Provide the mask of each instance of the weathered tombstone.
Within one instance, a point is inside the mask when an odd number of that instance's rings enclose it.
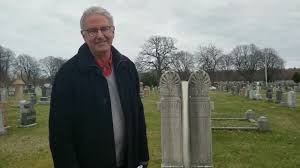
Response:
[[[248,120],[255,120],[256,119],[255,114],[256,113],[252,110],[250,109],[246,111],[245,114],[245,118]]]
[[[8,123],[7,112],[6,108],[7,110],[7,105],[8,103],[4,101],[3,101],[1,102],[0,103],[0,108],[2,112],[2,116],[3,122],[4,127],[8,127]]]
[[[161,95],[160,101],[161,123],[161,140],[162,152],[161,150],[162,161],[161,168],[167,168],[176,167],[178,168],[183,167],[183,147],[182,116],[181,83],[179,76],[176,72],[168,71],[161,76],[160,81],[160,97]]]
[[[268,88],[266,92],[266,97],[267,101],[271,102],[272,100],[272,89],[270,88]]]
[[[30,94],[34,93],[34,88],[32,84],[28,84],[27,87],[27,93]]]
[[[287,100],[288,102],[288,93],[286,92],[284,93],[282,93],[280,105],[285,106],[289,105],[288,104]]]
[[[239,96],[245,96],[246,88],[244,87],[242,87],[239,92]]]
[[[191,158],[190,162],[191,168],[208,167],[212,167],[212,145],[211,122],[211,117],[210,100],[208,96],[208,92],[210,83],[210,79],[208,74],[203,71],[196,71],[198,72],[192,73],[189,79],[189,104],[190,138],[190,150]]]
[[[256,100],[256,90],[252,89],[250,89],[249,94],[249,99],[254,100]]]
[[[46,91],[46,96],[44,97],[49,97],[50,99],[52,90],[52,85],[48,83],[47,83],[45,84],[44,85],[45,89],[46,87],[45,93]]]
[[[35,93],[38,97],[42,96],[42,89],[38,86],[39,87],[35,87]]]
[[[150,96],[150,87],[149,86],[145,86],[144,91],[144,97],[146,97]]]
[[[29,102],[24,101],[20,101],[20,127],[27,127],[31,126],[36,125],[36,110],[34,109],[34,105]]]
[[[275,103],[280,103],[282,98],[282,95],[283,93],[281,88],[278,88],[276,91],[276,99]]]
[[[23,99],[23,88],[25,84],[23,81],[24,80],[18,79],[14,81],[13,84],[15,87],[15,97],[17,102]]]
[[[262,100],[262,97],[260,93],[260,86],[257,86],[256,89],[256,96],[255,94],[256,100]]]
[[[0,135],[2,135],[6,133],[6,130],[4,126],[4,112],[2,111],[4,111],[0,106]]]
[[[42,104],[50,104],[50,100],[51,92],[50,84],[44,84],[44,86],[42,88],[42,97],[40,97],[40,99],[39,103]]]
[[[5,102],[8,96],[7,89],[5,88],[0,88],[0,103],[2,101],[3,102],[4,100]]]
[[[268,117],[262,116],[258,119],[257,125],[258,123],[258,129],[263,132],[268,131],[270,131],[271,130],[270,125],[267,118]]]
[[[145,97],[144,96],[143,82],[140,82],[140,93],[139,93],[141,98]]]
[[[294,91],[289,91],[288,94],[288,103],[287,101],[288,107],[293,108],[297,107],[296,106],[296,95]]]

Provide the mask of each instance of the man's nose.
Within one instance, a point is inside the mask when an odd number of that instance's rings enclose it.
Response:
[[[97,37],[104,37],[104,35],[100,29],[98,29],[96,36]]]

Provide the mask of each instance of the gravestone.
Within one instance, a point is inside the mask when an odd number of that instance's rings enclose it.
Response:
[[[246,88],[244,87],[243,87],[240,89],[239,96],[245,96],[246,92]]]
[[[6,88],[0,88],[0,103],[2,100],[2,102],[7,100],[8,94],[8,92]]]
[[[262,100],[262,97],[260,93],[260,86],[257,86],[256,89],[256,93],[255,97],[257,97],[254,99],[258,100]]]
[[[36,96],[40,97],[41,95],[42,97],[42,89],[38,86],[39,87],[35,87],[35,92]]]
[[[50,104],[50,100],[51,92],[52,89],[50,84],[43,84],[45,85],[41,88],[42,90],[42,97],[40,97],[40,99],[39,103],[42,104]]]
[[[272,89],[270,88],[268,88],[266,92],[266,97],[267,101],[271,102],[272,100]]]
[[[294,91],[289,91],[288,94],[288,99],[287,103],[288,107],[293,108],[297,107],[296,106],[296,95]]]
[[[138,83],[140,84],[139,88],[140,86],[140,93],[139,93],[141,98],[145,97],[144,96],[143,82]]]
[[[288,102],[288,93],[286,92],[284,93],[282,93],[280,105],[285,106],[289,105],[288,104],[287,100]]]
[[[245,114],[245,118],[248,120],[255,120],[256,119],[255,112],[252,110],[250,109],[246,111]]]
[[[6,111],[8,103],[4,101],[3,101],[1,102],[0,103],[0,108],[2,112],[2,115],[4,127],[8,127],[8,123],[7,110]]]
[[[150,96],[150,87],[149,86],[145,86],[144,91],[144,97],[146,97]]]
[[[252,89],[250,89],[249,94],[249,99],[254,100],[256,100],[256,90]]]
[[[25,84],[23,81],[24,80],[18,79],[14,81],[13,84],[15,87],[15,97],[17,102],[18,102],[23,99],[23,88]]]
[[[189,79],[189,111],[190,133],[190,153],[191,155],[190,160],[190,164],[192,168],[201,167],[212,167],[212,144],[211,121],[211,117],[210,100],[208,94],[209,89],[210,81],[209,75],[205,72],[200,70],[194,73],[192,73]]]
[[[52,89],[52,85],[48,83],[46,84],[44,84],[44,86],[46,89],[46,96],[44,97],[49,97],[50,100]]]
[[[9,97],[10,96],[14,96],[15,94],[15,88],[13,87],[9,87],[8,92]]]
[[[276,91],[276,98],[275,103],[280,103],[281,101],[283,92],[282,92],[281,88],[278,88]]]
[[[0,106],[0,135],[2,135],[6,133],[6,130],[4,126],[4,112],[2,111],[4,111]]]
[[[167,168],[176,167],[178,168],[183,167],[183,143],[182,120],[182,116],[181,83],[179,76],[176,72],[168,71],[161,76],[160,81],[160,101],[161,123],[161,143],[162,149],[161,153],[162,161],[161,168]]]
[[[262,116],[258,119],[257,125],[258,123],[258,129],[263,132],[268,131],[270,131],[271,130],[269,122],[267,118],[268,117]]]
[[[20,127],[27,127],[36,125],[36,110],[34,109],[34,105],[32,103],[28,102],[27,103],[24,99],[24,101],[20,101]]]

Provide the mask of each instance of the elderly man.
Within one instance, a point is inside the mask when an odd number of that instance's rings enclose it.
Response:
[[[81,31],[82,36],[85,42],[79,49],[77,54],[62,66],[56,76],[52,91],[49,122],[49,137],[51,150],[55,168],[126,168],[147,167],[147,163],[149,159],[146,132],[146,128],[143,107],[139,94],[139,81],[137,71],[134,64],[125,56],[112,46],[115,30],[112,17],[108,11],[100,7],[89,7],[83,14],[80,21]]]

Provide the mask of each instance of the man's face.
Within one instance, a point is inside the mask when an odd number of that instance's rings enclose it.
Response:
[[[110,52],[114,36],[114,28],[112,24],[106,17],[98,14],[93,14],[95,15],[91,15],[86,18],[84,26],[84,30],[82,31],[82,35],[89,48],[93,54],[97,54],[94,56],[100,56],[108,52]],[[106,29],[111,28],[108,30]],[[101,29],[102,31],[98,30]]]

